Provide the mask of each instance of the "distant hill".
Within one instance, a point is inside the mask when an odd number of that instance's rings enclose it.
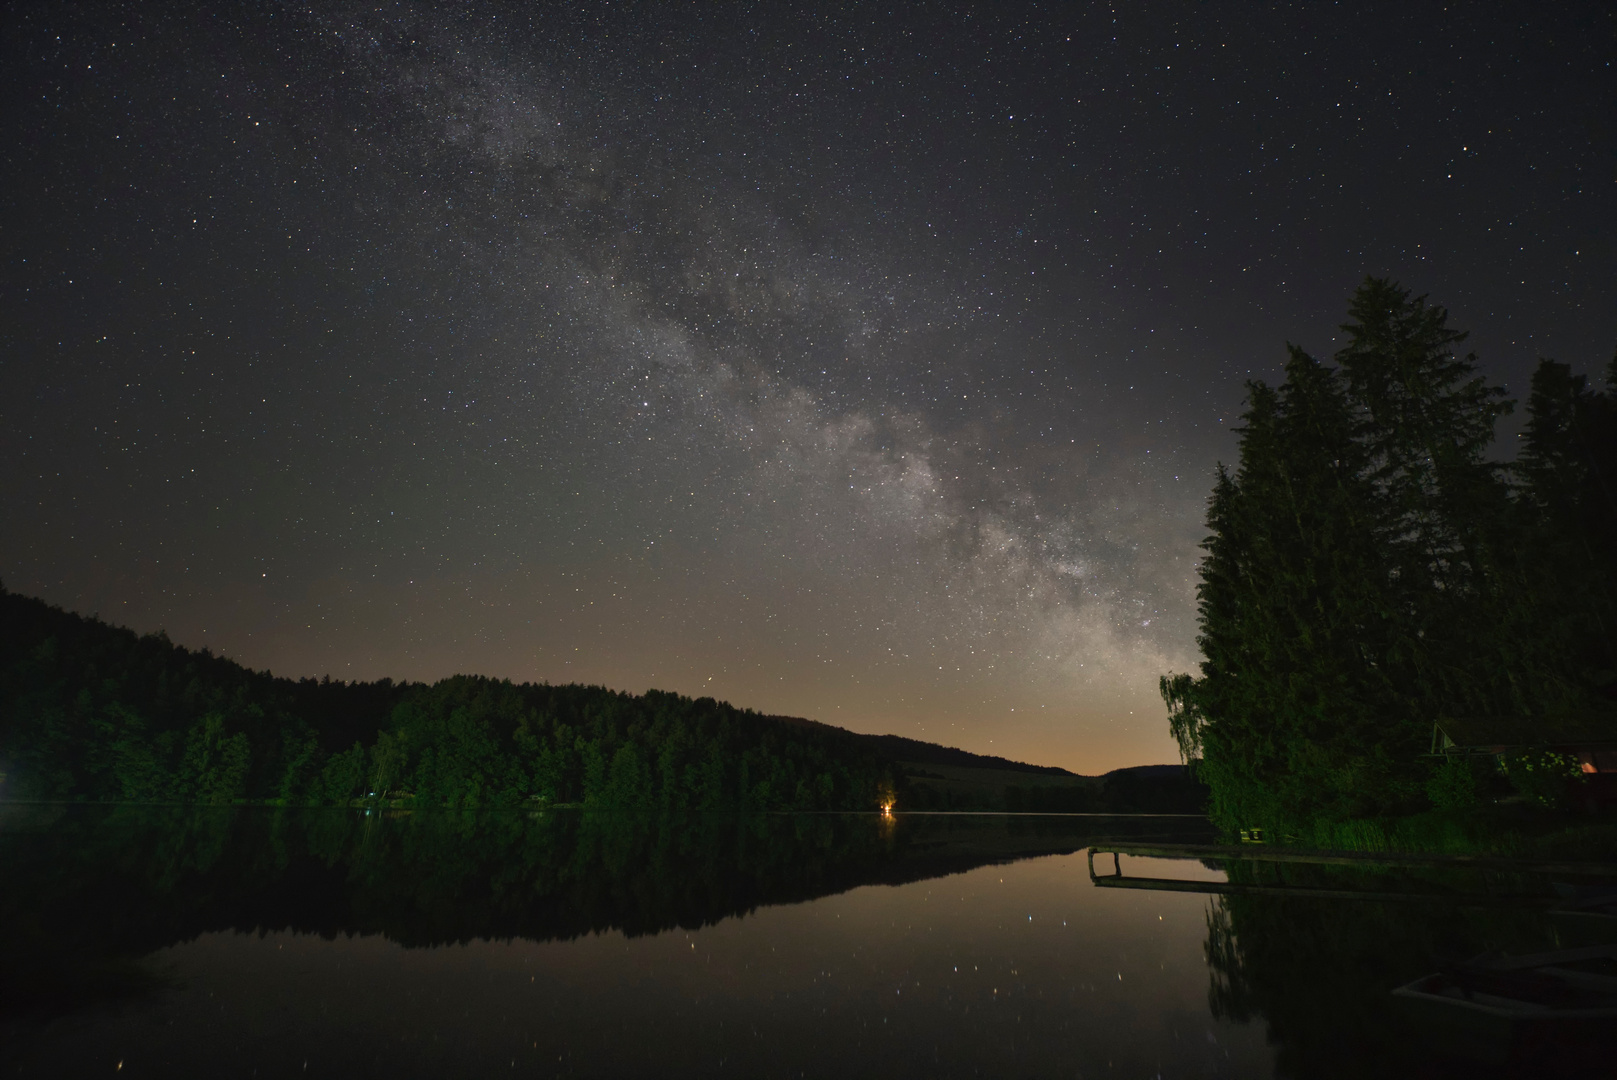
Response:
[[[895,735],[850,734],[883,760],[895,762],[904,776],[900,806],[913,810],[1051,813],[1153,813],[1200,814],[1206,805],[1207,789],[1181,764],[1142,765],[1117,769],[1098,776],[1084,776],[1059,767],[1034,765]],[[775,716],[781,723],[841,732],[841,728],[798,717]]]
[[[172,643],[164,634],[143,635],[0,589],[0,796],[11,799],[198,804],[348,805],[379,800],[396,805],[476,808],[565,804],[656,811],[861,810],[892,803],[903,783],[902,773],[864,741],[835,727],[788,725],[717,701],[654,691],[635,696],[595,686],[526,684],[472,676],[455,676],[433,684],[285,679]]]
[[[403,805],[465,807],[564,804],[671,811],[865,809],[895,802],[902,809],[1038,810],[1197,807],[1200,795],[1179,766],[1144,766],[1095,778],[895,735],[867,735],[803,718],[763,715],[708,698],[692,699],[656,690],[635,696],[598,687],[527,684],[458,675],[434,684],[285,679],[173,643],[163,634],[140,635],[0,588],[0,798],[109,802],[336,804],[379,799]]]
[[[900,761],[906,775],[906,806],[913,809],[1039,813],[1079,813],[1124,814],[1140,813],[1201,814],[1209,797],[1205,786],[1182,765],[1151,765],[1117,769],[1100,776],[1056,775],[948,765],[916,766]]]
[[[889,760],[918,765],[945,765],[1010,772],[1038,774],[1079,779],[1080,775],[1059,767],[1034,765],[989,755],[982,755],[938,744],[895,735],[874,735],[850,733],[870,747],[879,756]],[[785,723],[836,730],[846,730],[819,722],[796,717],[772,716],[776,720]]]

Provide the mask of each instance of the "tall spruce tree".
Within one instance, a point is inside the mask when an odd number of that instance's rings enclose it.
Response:
[[[1173,730],[1187,759],[1195,759],[1214,796],[1213,814],[1222,824],[1294,827],[1314,818],[1352,816],[1411,799],[1419,786],[1403,759],[1414,751],[1420,729],[1396,711],[1397,695],[1384,670],[1390,577],[1378,523],[1377,491],[1342,377],[1298,348],[1292,348],[1280,388],[1250,383],[1237,472],[1220,469],[1211,503],[1200,599],[1201,678],[1180,675],[1162,680]]]
[[[1418,810],[1429,768],[1422,758],[1435,718],[1513,708],[1544,685],[1522,643],[1530,639],[1532,619],[1511,606],[1508,573],[1520,544],[1501,467],[1486,458],[1497,418],[1510,410],[1503,392],[1477,374],[1475,356],[1454,353],[1466,335],[1447,326],[1447,313],[1389,282],[1370,278],[1355,292],[1336,371],[1293,348],[1280,389],[1251,384],[1236,471],[1220,469],[1211,503],[1200,594],[1201,674],[1165,677],[1161,687],[1182,752],[1199,767],[1213,792],[1213,816],[1223,825],[1304,828],[1311,822]]]
[[[1529,606],[1541,666],[1551,668],[1563,711],[1588,713],[1617,695],[1617,360],[1614,356],[1605,393],[1591,391],[1584,376],[1574,376],[1567,364],[1542,359],[1533,377],[1521,450],[1514,468],[1520,488],[1518,519],[1522,542],[1515,568]]]
[[[1391,563],[1392,606],[1387,669],[1405,701],[1416,706],[1428,726],[1437,716],[1496,713],[1510,694],[1505,668],[1476,661],[1495,648],[1483,612],[1501,605],[1488,593],[1499,584],[1500,552],[1510,546],[1508,489],[1500,465],[1487,459],[1497,419],[1512,410],[1502,388],[1490,385],[1477,371],[1475,354],[1456,355],[1468,334],[1449,328],[1447,311],[1384,279],[1368,278],[1349,303],[1348,344],[1336,354],[1360,422],[1356,436],[1368,457],[1370,479],[1376,487],[1380,533]]]
[[[1463,590],[1483,568],[1478,557],[1486,522],[1502,508],[1505,496],[1499,465],[1486,459],[1497,419],[1513,410],[1503,388],[1491,385],[1476,371],[1476,354],[1456,355],[1455,350],[1469,335],[1449,328],[1447,311],[1384,279],[1368,278],[1355,293],[1349,307],[1350,321],[1341,327],[1350,341],[1336,356],[1361,422],[1357,436],[1370,458],[1371,473],[1396,531],[1388,538],[1398,544],[1413,587]]]

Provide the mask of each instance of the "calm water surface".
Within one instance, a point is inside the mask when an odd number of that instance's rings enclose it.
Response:
[[[1511,1045],[1453,1047],[1424,1018],[1404,1018],[1387,991],[1455,956],[1486,947],[1564,945],[1567,931],[1538,908],[1123,890],[1093,884],[1085,853],[1089,845],[1211,840],[1199,822],[1168,819],[817,815],[675,821],[583,813],[367,816],[359,812],[10,809],[0,823],[5,960],[0,1062],[11,1076],[631,1076],[636,1075],[1234,1077],[1352,1075],[1393,1066],[1410,1075],[1513,1075],[1526,1067]],[[1194,861],[1127,858],[1130,876],[1225,882],[1226,872]],[[1380,878],[1349,883],[1389,890],[1468,887],[1468,882]]]

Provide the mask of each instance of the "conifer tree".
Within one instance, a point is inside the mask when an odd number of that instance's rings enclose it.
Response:
[[[1195,759],[1213,793],[1215,817],[1226,824],[1297,824],[1318,816],[1345,817],[1413,796],[1419,785],[1403,758],[1419,739],[1419,724],[1397,708],[1399,698],[1385,672],[1389,574],[1368,455],[1356,436],[1358,425],[1341,376],[1299,349],[1292,348],[1280,389],[1250,383],[1236,474],[1220,469],[1212,499],[1200,598],[1202,673],[1198,680],[1184,674],[1162,680],[1172,728],[1187,759]]]
[[[1497,419],[1512,409],[1502,388],[1490,385],[1476,370],[1476,355],[1454,352],[1468,335],[1447,326],[1448,312],[1384,279],[1367,278],[1350,303],[1349,344],[1337,354],[1359,417],[1358,438],[1365,450],[1380,506],[1381,534],[1391,561],[1392,598],[1388,669],[1405,700],[1416,705],[1428,724],[1438,716],[1496,713],[1510,694],[1510,681],[1499,664],[1477,663],[1494,645],[1477,637],[1490,631],[1485,611],[1499,606],[1499,595],[1486,595],[1497,584],[1501,552],[1512,540],[1499,529],[1509,521],[1508,493],[1499,465],[1486,459]]]
[[[1227,828],[1256,826],[1304,831],[1311,822],[1405,812],[1421,808],[1430,767],[1421,757],[1435,720],[1508,716],[1524,725],[1617,720],[1617,356],[1601,394],[1563,364],[1543,360],[1534,376],[1520,456],[1509,468],[1488,458],[1496,422],[1512,405],[1478,373],[1474,354],[1456,355],[1466,335],[1448,327],[1448,313],[1390,282],[1371,277],[1355,293],[1336,371],[1292,348],[1280,388],[1250,383],[1237,467],[1216,472],[1199,593],[1201,671],[1162,679],[1172,734],[1212,790],[1212,816]]]
[[[1486,458],[1496,419],[1511,406],[1476,370],[1475,356],[1454,354],[1465,335],[1447,327],[1447,313],[1387,281],[1371,278],[1355,292],[1336,371],[1293,348],[1279,390],[1251,383],[1236,471],[1220,470],[1213,495],[1200,594],[1201,674],[1162,680],[1173,733],[1213,790],[1213,814],[1221,824],[1303,828],[1311,821],[1418,810],[1429,766],[1420,759],[1437,716],[1497,710],[1530,667],[1494,634],[1502,611],[1502,567],[1517,548],[1509,523],[1510,496],[1499,466]]]
[[[1384,279],[1368,278],[1356,291],[1349,308],[1350,322],[1342,326],[1350,341],[1336,356],[1360,419],[1359,439],[1369,457],[1370,469],[1394,531],[1388,537],[1402,556],[1405,584],[1417,592],[1433,588],[1462,592],[1483,569],[1479,550],[1484,544],[1485,523],[1502,509],[1505,493],[1497,465],[1486,459],[1497,419],[1513,409],[1502,387],[1491,386],[1476,370],[1476,354],[1456,355],[1454,349],[1469,335],[1449,328],[1447,311]]]
[[[1515,468],[1521,491],[1517,513],[1522,540],[1518,566],[1524,596],[1532,601],[1535,634],[1564,687],[1564,711],[1583,712],[1600,708],[1602,691],[1617,683],[1617,360],[1614,356],[1612,378],[1605,393],[1591,392],[1584,376],[1574,376],[1567,364],[1542,359],[1533,377],[1521,450]]]

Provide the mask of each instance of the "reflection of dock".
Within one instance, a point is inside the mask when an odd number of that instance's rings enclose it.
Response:
[[[1186,844],[1098,845],[1088,849],[1088,870],[1092,883],[1098,887],[1227,895],[1264,895],[1383,902],[1442,902],[1474,906],[1530,907],[1550,908],[1559,898],[1543,893],[1507,893],[1442,889],[1400,890],[1339,888],[1283,883],[1240,882],[1134,876],[1124,874],[1120,856],[1229,862],[1289,863],[1379,870],[1393,868],[1432,870],[1462,870],[1529,875],[1617,877],[1617,863],[1559,863],[1491,857],[1342,852],[1313,852],[1283,849]],[[1096,873],[1095,855],[1112,855],[1112,873]]]
[[[1092,849],[1097,852],[1156,858],[1235,860],[1361,867],[1409,867],[1426,869],[1447,868],[1555,875],[1617,877],[1617,862],[1557,862],[1459,854],[1329,851],[1269,847],[1264,845],[1129,844]]]

